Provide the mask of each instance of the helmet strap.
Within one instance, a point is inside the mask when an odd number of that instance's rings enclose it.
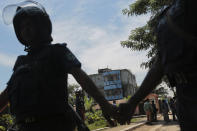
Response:
[[[30,51],[30,47],[26,45],[25,46],[24,52],[25,50],[25,52],[29,52]]]

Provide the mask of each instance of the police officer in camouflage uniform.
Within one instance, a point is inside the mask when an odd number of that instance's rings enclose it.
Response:
[[[157,24],[155,32],[156,32],[158,47],[158,53],[156,57],[155,62],[150,69],[136,94],[125,104],[121,104],[119,109],[122,116],[119,120],[120,122],[124,122],[128,119],[130,119],[138,103],[150,93],[160,82],[163,76],[166,75],[172,87],[175,86],[177,91],[178,115],[181,131],[196,131],[197,127],[196,122],[197,124],[197,94],[196,96],[197,90],[196,86],[197,76],[197,45],[196,40],[197,42],[197,22],[195,19],[196,15],[196,5],[195,1],[189,0],[175,0],[173,4],[165,9],[158,18],[159,18],[159,23]]]
[[[44,8],[38,3],[31,1],[27,1],[16,5],[16,12],[13,19],[13,24],[16,35],[21,44],[25,46],[26,55],[19,55],[13,69],[13,73],[9,81],[6,89],[0,94],[0,109],[6,105],[9,99],[11,107],[11,113],[15,116],[19,131],[72,131],[75,127],[75,120],[74,120],[71,112],[68,107],[67,80],[68,73],[73,75],[73,76],[83,89],[97,101],[106,114],[113,116],[116,114],[115,109],[109,104],[101,93],[100,93],[95,85],[85,72],[81,68],[81,64],[68,48],[66,44],[51,44],[52,40],[51,34],[52,32],[52,25],[49,17]]]

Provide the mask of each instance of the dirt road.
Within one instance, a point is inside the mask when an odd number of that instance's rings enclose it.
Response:
[[[180,130],[179,126],[177,122],[171,121],[167,123],[163,120],[163,117],[161,117],[157,122],[153,122],[153,124],[151,125],[146,125],[146,124],[137,128],[131,131],[180,131]]]

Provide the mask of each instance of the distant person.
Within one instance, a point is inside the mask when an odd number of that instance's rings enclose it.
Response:
[[[162,112],[164,119],[165,122],[169,122],[170,121],[169,118],[168,111],[169,113],[169,108],[167,103],[166,100],[162,100]]]
[[[153,100],[152,103],[152,110],[153,108],[152,115],[152,121],[157,121],[157,109],[155,104]]]
[[[146,112],[147,120],[147,124],[151,124],[152,120],[152,119],[151,115],[153,110],[152,107],[151,103],[150,103],[149,99],[146,99],[144,105],[144,111]]]
[[[176,113],[176,102],[175,98],[171,98],[170,101],[169,105],[170,105],[171,110],[173,118],[173,121],[177,121],[176,116],[177,118]]]
[[[115,107],[117,107],[116,100],[113,100],[112,106],[113,105]]]
[[[85,112],[84,99],[84,95],[82,90],[77,91],[75,92],[76,96],[76,102],[75,103],[76,107],[76,111],[84,122],[85,120]]]

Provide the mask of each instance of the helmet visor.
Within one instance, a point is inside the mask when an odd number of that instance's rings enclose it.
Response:
[[[43,6],[37,2],[29,0],[27,1],[21,2],[17,4],[14,4],[8,5],[5,7],[4,8],[2,14],[3,20],[6,25],[12,24],[14,16],[16,15],[17,11],[21,10],[18,8],[22,8],[30,6],[32,7],[36,7],[43,11],[45,14],[46,12]]]

